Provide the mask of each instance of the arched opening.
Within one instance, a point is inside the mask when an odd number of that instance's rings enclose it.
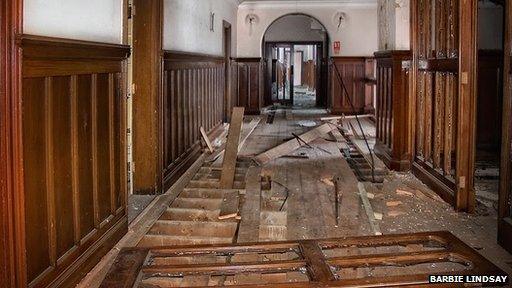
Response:
[[[327,30],[323,24],[312,16],[304,14],[287,14],[276,19],[267,27],[262,40],[262,53],[266,66],[264,71],[265,80],[264,99],[265,105],[282,105],[297,108],[304,108],[325,107],[327,103],[329,36]]]

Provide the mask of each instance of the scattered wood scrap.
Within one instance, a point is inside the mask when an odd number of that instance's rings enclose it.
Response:
[[[413,196],[415,195],[411,192],[405,190],[397,189],[396,192],[397,195],[408,196]]]
[[[258,164],[263,165],[268,162],[274,159],[287,155],[291,152],[294,151],[302,146],[302,143],[299,143],[295,138],[288,141],[261,154],[257,155],[254,159]],[[299,136],[305,143],[309,143],[322,136],[330,132],[333,128],[329,124],[325,124],[313,129]]]
[[[400,201],[388,201],[387,203],[386,201],[386,206],[389,207],[394,207],[404,204]]]
[[[231,123],[228,134],[222,167],[222,171],[220,181],[220,188],[225,188],[229,189],[233,188],[234,179],[235,173],[236,162],[238,153],[238,148],[240,137],[241,130],[243,122],[244,111],[244,107],[234,107],[232,112]]]
[[[207,147],[211,154],[212,153],[214,152],[214,149],[210,141],[206,132],[202,126],[200,128],[200,132],[203,139],[207,146]]]
[[[322,177],[321,182],[329,186],[335,186],[334,181],[333,183],[332,178],[323,178]]]
[[[239,208],[239,193],[236,191],[226,191],[224,194],[223,201],[220,208],[220,211],[218,219],[222,220],[236,217],[238,216]]]

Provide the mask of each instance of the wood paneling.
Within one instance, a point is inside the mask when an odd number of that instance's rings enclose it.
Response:
[[[410,67],[411,51],[384,51],[375,53],[377,64],[377,107],[376,112],[377,142],[375,148],[376,154],[380,156],[388,167],[394,170],[401,171],[405,171],[410,169],[412,157],[412,129],[410,108],[412,104],[410,99],[409,88]]]
[[[365,61],[365,106],[364,110],[365,110],[364,114],[375,114],[376,110],[376,105],[375,101],[376,93],[376,87],[377,83],[376,78],[377,70],[376,72],[377,66],[377,60],[374,58],[366,58]]]
[[[161,65],[162,59],[162,42],[163,0],[134,0],[133,5],[134,14],[133,19],[133,85],[134,91],[132,91],[133,101],[132,105],[133,109],[133,194],[155,194],[162,193],[161,180],[162,167],[161,162],[161,146],[160,131],[162,130],[160,118],[161,97],[162,89],[161,85],[162,77]]]
[[[23,57],[22,89],[21,93],[23,133],[24,202],[27,280],[30,285],[40,287],[72,284],[79,280],[127,230],[126,205],[126,175],[124,62],[129,54],[129,48],[124,46],[29,36],[23,36],[20,40]]]
[[[474,156],[473,137],[475,99],[474,90],[475,60],[474,47],[477,43],[469,30],[474,29],[476,9],[472,0],[451,0],[447,1],[431,0],[418,0],[412,4],[413,66],[412,89],[415,102],[410,107],[414,114],[415,136],[413,172],[421,179],[427,183],[446,200],[460,210],[472,211],[474,203],[472,160]]]
[[[349,101],[344,94],[339,82],[334,74],[333,67],[331,67],[330,86],[331,93],[330,102],[331,114],[357,114],[364,113],[365,101],[365,57],[332,57],[332,65],[336,65],[342,77],[348,93],[356,111],[353,111],[349,103]]]
[[[245,114],[260,114],[263,103],[263,86],[264,82],[263,71],[265,71],[265,63],[259,58],[236,58],[237,65],[238,85],[238,92],[234,95],[238,95],[238,101],[237,106],[245,107]]]
[[[164,169],[163,174],[164,188],[168,188],[201,153],[201,137],[199,131],[201,126],[210,133],[222,123],[224,110],[225,68],[223,57],[183,53],[167,51],[164,55],[163,84],[163,107],[162,111],[163,131],[163,163]]]

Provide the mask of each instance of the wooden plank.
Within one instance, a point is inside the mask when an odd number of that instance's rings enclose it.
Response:
[[[241,139],[238,146],[238,151],[240,152],[245,143],[250,136],[256,128],[262,119],[258,117],[259,118],[252,119],[251,122],[242,126],[242,130]],[[210,161],[217,160],[217,161],[213,164],[216,165],[218,160],[219,162],[221,158],[221,156],[223,156],[225,151],[226,143],[224,143],[212,154],[210,155],[209,159]]]
[[[235,169],[241,130],[243,122],[244,108],[242,107],[234,107],[233,110],[226,146],[226,148],[222,166],[223,170],[221,175],[220,184],[220,188],[226,188],[230,189],[233,188],[233,185],[235,173]]]
[[[374,215],[373,209],[369,201],[366,190],[363,183],[358,183],[359,193],[364,207],[369,220],[370,225],[375,236],[376,235],[382,235],[379,224],[377,222]]]
[[[239,193],[235,191],[231,191],[225,193],[220,209],[220,213],[218,218],[221,220],[232,218],[238,216],[239,208]]]
[[[331,271],[330,267],[325,262],[325,257],[317,242],[313,241],[305,241],[300,244],[301,251],[304,256],[306,260],[308,265],[308,269],[311,275],[313,281],[318,281],[322,282],[327,281],[331,281],[335,280],[335,277]]]
[[[123,248],[113,264],[113,268],[109,271],[102,283],[100,288],[115,287],[132,287],[137,280],[140,271],[149,252],[150,251],[147,249]]]
[[[254,160],[261,165],[262,165],[272,160],[288,154],[301,147],[304,143],[299,143],[295,138],[282,144],[267,151],[256,156]],[[309,143],[325,134],[329,133],[332,129],[331,124],[326,123],[303,134],[299,136],[304,142]]]
[[[214,149],[210,141],[206,132],[202,126],[200,128],[200,132],[202,137],[206,144],[210,153],[213,153],[214,151]]]
[[[238,243],[247,242],[257,242],[259,237],[260,217],[261,182],[261,168],[257,167],[249,167],[246,178],[246,189],[245,200],[241,210],[241,214],[242,218],[240,224],[238,235]]]

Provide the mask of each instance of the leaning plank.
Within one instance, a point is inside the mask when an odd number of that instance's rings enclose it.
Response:
[[[242,217],[239,228],[238,239],[237,243],[248,242],[253,242],[258,241],[259,235],[260,217],[261,175],[261,167],[249,167],[246,178],[246,189],[245,200],[240,213]]]
[[[219,217],[218,218],[222,220],[232,218],[238,216],[239,204],[239,193],[236,191],[229,191],[224,194],[223,202],[222,203],[220,209]]]
[[[261,154],[257,155],[254,159],[258,164],[262,165],[274,159],[287,155],[303,145],[297,141],[298,140],[294,138],[290,140]],[[332,129],[332,125],[326,123],[299,136],[305,143],[309,143],[325,134],[329,133]]]
[[[380,229],[380,227],[375,218],[375,215],[372,207],[367,196],[367,193],[363,183],[359,182],[358,184],[359,192],[362,202],[369,220],[370,224],[371,227],[375,235],[382,235],[382,233]]]
[[[240,152],[243,146],[249,137],[256,128],[261,120],[262,119],[258,117],[251,120],[251,122],[243,125],[241,137],[238,147],[238,151]],[[215,161],[214,165],[218,163],[216,162],[223,156],[225,151],[226,143],[225,142],[224,144],[212,154],[210,155],[209,160],[210,161]]]
[[[206,132],[202,126],[200,128],[200,132],[202,137],[206,144],[210,152],[211,153],[215,152],[214,151],[213,147],[208,137]]]
[[[225,188],[229,189],[233,188],[233,185],[235,173],[235,169],[241,130],[243,122],[244,108],[242,107],[234,107],[231,119],[231,124],[229,129],[225,152],[222,166],[222,170],[220,182],[220,188]]]

